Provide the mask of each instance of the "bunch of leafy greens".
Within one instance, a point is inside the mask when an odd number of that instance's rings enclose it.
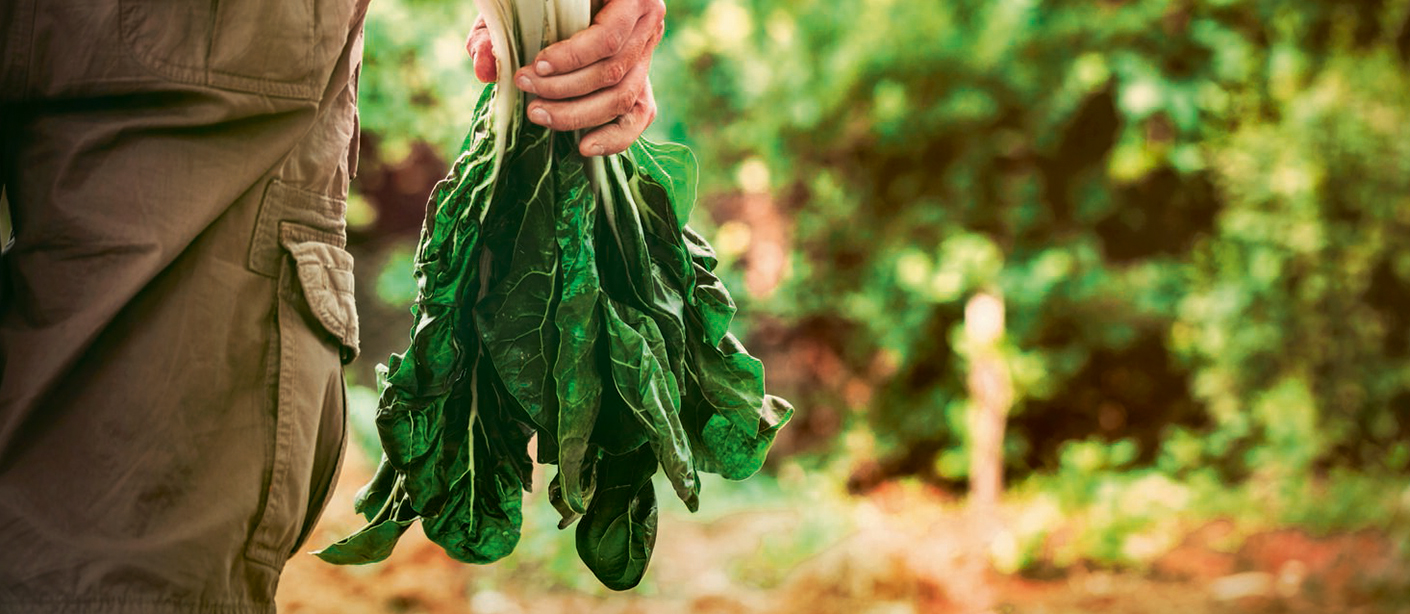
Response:
[[[708,243],[684,224],[695,198],[696,162],[688,148],[639,141],[623,154],[585,159],[577,153],[577,134],[553,132],[525,121],[525,97],[507,80],[543,46],[587,27],[590,0],[476,0],[492,35],[501,81],[485,89],[475,112],[473,126],[448,177],[438,184],[429,203],[414,268],[418,286],[410,348],[378,369],[382,388],[376,422],[385,454],[373,479],[358,494],[355,505],[369,525],[316,554],[335,564],[383,561],[410,524],[421,519],[425,533],[457,560],[486,564],[510,554],[520,538],[522,494],[531,483],[530,438],[536,436],[537,462],[558,465],[548,493],[566,528],[577,520],[576,543],[581,559],[606,586],[623,591],[642,579],[656,538],[657,505],[651,479],[659,467],[689,510],[698,508],[699,470],[741,480],[758,471],[779,428],[794,413],[787,401],[764,394],[763,366],[727,331],[736,306],[713,270],[718,261]]]

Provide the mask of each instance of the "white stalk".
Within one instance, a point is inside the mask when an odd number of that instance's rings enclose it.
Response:
[[[492,137],[495,141],[494,167],[490,177],[498,176],[512,130],[517,129],[518,117],[519,92],[513,83],[513,74],[520,67],[518,38],[509,34],[518,30],[514,0],[475,0],[476,6],[485,20],[488,32],[491,38],[492,50],[496,63],[497,77],[495,99],[493,104],[494,124]]]
[[[550,12],[547,5],[551,0],[518,0],[514,3],[518,14],[520,49],[521,54],[519,58],[520,64],[531,62],[547,44],[545,38],[547,34],[547,16]]]
[[[601,0],[548,0],[555,2],[558,28],[558,40],[566,39],[590,26],[592,17],[601,6]],[[595,192],[604,202],[606,214],[610,220],[614,219],[613,201],[610,190],[605,188],[608,176],[605,157],[595,155],[588,160],[590,178]],[[580,138],[584,131],[579,130],[577,134]]]
[[[495,150],[493,177],[498,177],[504,157],[515,138],[526,99],[513,82],[513,76],[527,61],[531,61],[547,45],[566,39],[590,25],[592,14],[601,6],[601,0],[473,0],[485,20],[497,66],[496,94],[493,105]],[[600,156],[591,161],[593,177],[604,175]]]
[[[559,41],[568,38],[580,31],[586,29],[590,24],[591,16],[593,12],[589,0],[557,0],[556,7],[557,22],[559,27],[557,34]]]
[[[615,205],[611,190],[608,183],[608,177],[604,157],[598,156],[590,159],[590,165],[592,184],[597,196],[601,199],[609,227],[617,241],[619,247],[624,247],[617,229]]]
[[[641,198],[639,190],[629,182],[621,162],[621,155],[612,155],[610,161],[613,172],[620,185],[631,188],[623,192],[628,198],[630,211],[638,236],[645,236],[639,211],[645,208],[644,202]]]

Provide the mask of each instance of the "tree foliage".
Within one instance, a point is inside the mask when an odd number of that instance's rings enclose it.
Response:
[[[1139,442],[1139,461],[1219,464],[1235,475],[1272,465],[1292,471],[1339,463],[1405,468],[1410,420],[1405,283],[1410,272],[1410,154],[1403,130],[1410,108],[1405,63],[1407,3],[1234,0],[827,2],[820,0],[679,0],[671,4],[671,34],[655,74],[669,131],[698,146],[711,190],[728,192],[739,164],[764,162],[775,193],[792,212],[796,234],[793,274],[766,306],[791,322],[823,321],[839,354],[861,373],[879,355],[898,366],[862,414],[883,443],[941,450],[941,473],[963,475],[966,360],[957,332],[965,299],[982,288],[1001,290],[1009,305],[1008,351],[1020,394],[1009,447],[1016,466],[1052,466],[1062,441],[1097,436]]]
[[[1410,463],[1410,289],[1410,142],[1403,137],[1410,114],[1410,1],[1278,0],[866,0],[668,0],[667,35],[655,59],[653,78],[662,113],[652,131],[693,146],[700,157],[704,199],[739,191],[740,169],[766,169],[767,188],[792,221],[792,263],[781,288],[767,297],[737,297],[830,347],[853,373],[876,373],[877,392],[864,403],[844,400],[840,383],[787,392],[805,420],[811,404],[847,404],[885,448],[933,453],[944,476],[964,475],[966,355],[958,334],[965,300],[981,288],[1003,294],[1009,313],[1005,350],[1019,391],[1009,441],[1010,463],[1020,469],[1054,466],[1068,440],[1094,438],[1135,442],[1133,462],[1185,467],[1212,462],[1231,476],[1266,470],[1294,473],[1337,464],[1405,470]],[[464,10],[418,0],[378,0],[369,29],[363,96],[364,127],[383,136],[444,142],[463,131],[475,89],[467,61],[451,62],[448,39],[462,40],[472,17]]]

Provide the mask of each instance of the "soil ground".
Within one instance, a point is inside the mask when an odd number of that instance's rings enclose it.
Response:
[[[1060,570],[1039,578],[996,574],[977,552],[975,524],[927,497],[899,489],[880,488],[858,502],[861,521],[844,535],[792,560],[787,551],[767,556],[771,537],[805,524],[809,509],[766,509],[697,520],[683,514],[663,513],[656,552],[644,586],[626,593],[606,592],[572,556],[570,533],[544,535],[520,550],[561,543],[568,549],[551,558],[529,562],[509,560],[482,568],[452,561],[413,527],[387,562],[363,567],[336,567],[304,554],[295,557],[285,569],[278,601],[283,614],[477,613],[496,614],[578,613],[587,614],[779,614],[795,612],[814,614],[1007,613],[1060,614],[1089,612],[1171,614],[1291,613],[1410,614],[1407,570],[1386,539],[1373,532],[1315,538],[1293,529],[1257,533],[1232,550],[1221,543],[1231,529],[1226,522],[1210,522],[1190,531],[1181,544],[1141,571]],[[362,457],[350,453],[337,491],[308,547],[317,548],[357,529],[362,521],[351,511],[353,494],[371,473]]]

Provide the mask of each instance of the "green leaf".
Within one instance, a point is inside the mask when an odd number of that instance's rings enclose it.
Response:
[[[722,282],[713,272],[718,263],[714,250],[704,238],[687,226],[683,231],[682,237],[693,264],[694,299],[691,304],[698,308],[699,321],[703,328],[703,338],[706,345],[713,346],[719,344],[728,330],[736,310],[736,306],[730,294]]]
[[[501,559],[512,552],[519,540],[522,523],[522,481],[512,469],[499,465],[460,483],[439,515],[422,519],[426,536],[440,546],[453,558],[466,563],[485,564]]]
[[[648,440],[647,431],[635,417],[635,413],[614,386],[605,386],[601,402],[601,408],[591,438],[591,443],[611,454],[625,454],[647,444]],[[599,359],[599,364],[606,364],[609,359],[604,353]]]
[[[518,476],[526,491],[531,489],[534,462],[528,451],[528,445],[536,430],[511,395],[504,388],[503,383],[493,377],[493,370],[489,365],[485,365],[481,375],[482,393],[481,417],[497,425],[497,436],[491,440],[491,453],[506,463]]]
[[[734,311],[734,304],[722,282],[697,261],[697,289],[701,298],[696,309],[688,314],[693,333],[689,341],[691,376],[688,380],[687,396],[698,394],[710,408],[710,412],[720,414],[746,437],[755,437],[760,429],[760,414],[764,406],[765,385],[763,364],[751,355],[728,330]]]
[[[371,480],[356,493],[354,501],[354,510],[370,522],[389,499],[396,481],[397,473],[384,454]]]
[[[570,507],[564,499],[562,485],[562,475],[560,471],[549,483],[548,496],[550,503],[560,515],[560,520],[557,526],[561,530],[566,528],[581,518],[582,514]],[[595,470],[593,474],[595,479]]]
[[[395,398],[378,409],[376,422],[389,462],[406,478],[403,486],[413,506],[419,513],[434,514],[445,503],[447,476],[439,462],[443,455],[445,430],[445,398],[435,398],[422,407]]]
[[[685,369],[684,364],[688,349],[685,316],[686,305],[682,295],[683,290],[670,279],[670,275],[653,262],[652,267],[652,278],[653,302],[645,311],[651,318],[661,333],[662,341],[659,354],[666,356],[666,364],[677,384],[685,378]]]
[[[636,205],[635,196],[627,182],[631,169],[630,164],[623,166],[621,156],[614,156],[597,163],[608,167],[605,176],[599,178],[607,184],[597,186],[602,211],[595,239],[600,256],[598,260],[605,292],[618,300],[627,301],[641,309],[646,309],[653,301],[651,256],[646,241],[640,209]]]
[[[673,143],[655,143],[644,138],[639,138],[629,149],[629,154],[639,171],[666,190],[670,203],[674,205],[673,212],[677,225],[676,232],[682,232],[695,203],[698,183],[698,166],[695,155],[687,146]]]
[[[676,208],[684,202],[686,216],[694,195],[694,158],[681,163],[688,163],[690,178],[681,181],[689,184],[688,189],[672,185],[670,176],[661,168],[657,160],[645,154],[633,154],[628,160],[635,158],[638,165],[623,163],[624,174],[627,178],[627,191],[638,207],[645,240],[655,273],[662,274],[673,283],[677,294],[684,298],[686,303],[695,304],[695,275],[691,257],[691,250],[682,234],[686,220]],[[688,192],[688,196],[680,196],[676,192]],[[678,200],[685,197],[692,199],[687,201]]]
[[[423,527],[428,538],[439,545],[453,558],[467,563],[486,564],[507,556],[518,543],[522,522],[522,494],[530,467],[527,455],[527,440],[531,430],[521,428],[510,410],[501,403],[509,397],[497,393],[493,370],[487,363],[478,365],[476,376],[470,379],[477,393],[473,397],[461,427],[470,436],[462,438],[464,444],[447,463],[456,478],[450,487],[449,499],[438,514],[423,518]]]
[[[688,249],[691,259],[702,267],[708,272],[713,272],[718,264],[717,254],[707,240],[691,227],[685,225],[682,229],[682,239]]]
[[[404,487],[413,508],[423,514],[435,514],[445,502],[447,481],[443,459],[455,442],[446,442],[446,405],[466,368],[467,350],[459,335],[464,319],[457,305],[473,303],[478,287],[480,220],[494,196],[494,180],[488,169],[494,150],[493,139],[487,137],[487,108],[492,88],[488,88],[478,104],[476,126],[467,137],[465,149],[446,178],[437,184],[430,200],[414,265],[419,290],[412,310],[415,323],[407,353],[393,356],[379,372],[382,388],[375,422],[389,463],[406,476]],[[451,429],[452,438],[459,429]]]
[[[601,462],[599,491],[576,530],[576,545],[580,558],[603,584],[612,590],[627,590],[639,584],[649,564],[657,533],[657,504],[650,477],[655,473],[656,463],[647,447],[624,456],[607,456]]]
[[[697,263],[695,269],[697,308],[696,314],[701,331],[698,337],[706,346],[714,346],[720,343],[727,333],[736,311],[735,303],[723,283],[712,272]]]
[[[693,511],[698,508],[699,484],[684,430],[679,419],[680,395],[677,382],[665,367],[664,344],[659,330],[651,319],[635,309],[610,299],[603,303],[609,336],[609,366],[616,389],[647,433],[647,437],[665,473],[675,488],[677,496]]]
[[[368,564],[385,560],[391,553],[400,537],[417,517],[399,483],[393,490],[391,496],[378,514],[372,518],[366,526],[350,536],[313,553],[319,558],[332,564]]]
[[[564,134],[556,164],[557,185],[561,207],[557,216],[556,239],[560,256],[561,294],[554,318],[559,340],[557,359],[553,372],[560,410],[557,435],[559,464],[563,499],[570,509],[578,513],[586,512],[591,482],[582,475],[583,465],[589,454],[589,443],[602,403],[603,383],[597,358],[599,339],[602,335],[599,303],[602,295],[597,269],[596,254],[592,240],[597,200],[587,179],[582,159],[575,154],[569,135]]]
[[[489,291],[473,309],[481,338],[502,382],[537,426],[555,434],[558,408],[557,391],[552,376],[558,345],[558,333],[553,316],[556,305],[559,258],[554,238],[558,214],[552,165],[553,133],[546,129],[525,129],[505,166],[506,179],[501,182],[502,199],[514,204],[490,213],[496,220],[486,222],[491,231],[486,248],[493,264]]]
[[[690,269],[689,258],[664,192],[653,184],[646,184],[647,191],[656,197],[655,206],[642,192],[641,174],[633,166],[629,156],[612,158],[612,190],[615,216],[604,216],[605,223],[612,231],[600,262],[607,280],[619,282],[606,288],[608,295],[648,315],[655,323],[663,342],[658,353],[677,381],[684,377],[685,340],[684,299],[694,282],[692,273],[681,272]]]
[[[758,472],[766,460],[768,451],[778,432],[792,417],[795,409],[784,400],[771,395],[766,397],[758,413],[760,420],[760,427],[752,437],[718,414],[709,416],[694,447],[701,470],[715,473],[732,480],[743,480]]]
[[[719,346],[707,348],[697,344],[693,363],[695,380],[700,394],[705,402],[748,437],[754,437],[759,432],[764,403],[764,370],[762,362],[747,353],[743,347],[732,334],[726,333]]]

